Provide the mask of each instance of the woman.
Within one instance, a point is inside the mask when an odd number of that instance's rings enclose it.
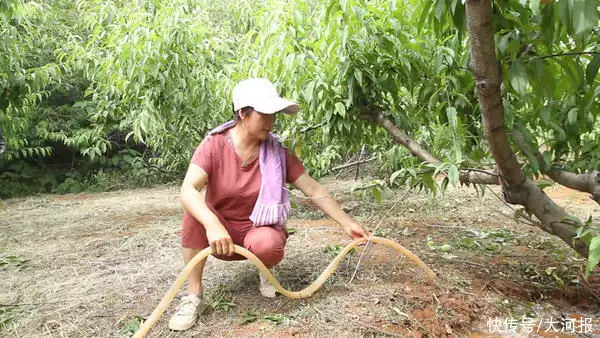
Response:
[[[339,223],[348,235],[353,239],[369,236],[364,228],[342,210],[326,189],[310,177],[297,157],[287,151],[271,133],[277,112],[296,114],[300,108],[297,104],[280,97],[272,83],[265,79],[254,78],[237,83],[232,93],[235,120],[228,122],[209,133],[196,150],[182,185],[180,198],[185,210],[182,223],[182,237],[183,255],[185,264],[204,248],[210,246],[215,257],[225,260],[239,260],[245,258],[234,253],[234,244],[242,246],[253,252],[269,269],[283,260],[284,248],[288,235],[285,229],[285,221],[290,211],[289,197],[284,183],[292,183],[306,195],[314,198],[313,202],[322,210]],[[197,265],[188,279],[187,296],[183,298],[178,310],[170,320],[169,327],[173,330],[185,330],[193,326],[197,318],[197,310],[203,290],[201,283],[205,260]],[[275,290],[261,273],[259,291],[264,297],[275,298]]]

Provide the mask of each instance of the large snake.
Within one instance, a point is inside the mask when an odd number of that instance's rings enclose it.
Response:
[[[278,292],[287,297],[295,299],[305,298],[309,297],[322,286],[325,282],[335,271],[347,253],[356,247],[368,241],[367,239],[361,238],[353,241],[346,246],[334,259],[314,282],[304,289],[297,291],[290,291],[282,287],[273,275],[263,263],[252,253],[246,249],[234,244],[234,251],[250,260],[266,277],[269,282],[275,287]],[[149,330],[162,315],[169,305],[195,266],[212,253],[211,247],[207,247],[198,253],[193,259],[189,261],[148,319],[142,324],[139,330],[135,333],[134,338],[138,338],[145,337]],[[437,284],[438,279],[435,273],[413,253],[399,244],[389,239],[378,237],[371,237],[371,242],[391,247],[407,257],[421,267],[430,278]]]

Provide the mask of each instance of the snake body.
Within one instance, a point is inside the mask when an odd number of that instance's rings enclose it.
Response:
[[[356,247],[368,241],[369,240],[360,238],[353,241],[346,246],[334,259],[312,284],[302,290],[296,291],[290,291],[282,287],[273,275],[257,256],[246,249],[234,244],[234,251],[250,260],[266,277],[269,282],[275,287],[278,292],[287,297],[295,299],[305,298],[309,297],[320,288],[339,266],[346,254]],[[135,338],[145,337],[149,330],[162,315],[169,305],[195,266],[201,261],[212,254],[212,248],[208,247],[199,252],[193,259],[189,261],[153,312],[134,335]],[[413,253],[399,244],[389,239],[378,237],[371,237],[371,242],[391,247],[407,257],[421,267],[428,276],[437,284],[438,279],[435,273]]]

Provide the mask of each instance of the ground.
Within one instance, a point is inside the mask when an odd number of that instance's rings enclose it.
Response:
[[[257,269],[248,262],[223,262],[209,257],[204,282],[206,293],[199,324],[185,333],[170,332],[165,324],[175,308],[175,302],[151,331],[152,337],[209,336],[392,336],[414,337],[465,336],[471,337],[508,336],[508,323],[521,336],[527,336],[527,319],[534,323],[530,336],[559,337],[573,336],[590,337],[600,335],[600,273],[596,270],[587,281],[582,277],[585,261],[559,239],[531,226],[514,221],[514,211],[488,190],[482,197],[472,188],[452,188],[443,196],[432,197],[416,191],[388,190],[381,204],[348,192],[361,181],[329,179],[324,182],[348,211],[372,231],[380,224],[375,234],[398,241],[426,262],[441,278],[437,288],[414,263],[388,248],[378,245],[368,247],[354,279],[350,281],[363,249],[348,257],[321,290],[308,299],[294,300],[279,296],[271,301],[259,296]],[[36,337],[41,336],[83,336],[106,337],[130,335],[139,325],[139,320],[150,314],[183,267],[180,255],[179,230],[182,208],[178,201],[178,187],[173,185],[149,189],[94,194],[48,195],[0,201],[0,336]],[[349,240],[336,224],[315,210],[304,200],[294,197],[294,218],[287,224],[292,233],[286,248],[286,256],[275,272],[283,286],[296,291],[310,284]],[[557,186],[546,188],[546,192],[571,213],[585,219],[590,215],[600,218],[600,208],[581,193]],[[571,317],[576,326],[561,328],[561,323]]]

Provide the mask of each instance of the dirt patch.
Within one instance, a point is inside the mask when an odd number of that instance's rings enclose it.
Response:
[[[174,304],[150,333],[156,337],[205,336],[325,336],[478,337],[503,336],[489,331],[488,322],[495,318],[593,318],[596,330],[600,299],[600,276],[596,270],[587,282],[581,276],[585,261],[558,239],[539,230],[514,221],[514,211],[488,192],[481,198],[473,189],[453,189],[435,198],[412,191],[381,223],[377,234],[395,240],[416,254],[436,272],[443,283],[437,288],[414,263],[390,249],[379,245],[369,245],[357,269],[362,247],[347,257],[321,290],[306,300],[293,300],[280,297],[268,301],[259,296],[257,269],[247,262],[223,262],[209,257],[204,282],[206,291],[204,309],[198,325],[184,333],[171,332],[166,327],[167,318],[174,312]],[[132,191],[58,196],[48,195],[6,201],[0,213],[0,256],[6,263],[0,274],[0,336],[127,336],[134,330],[140,318],[150,314],[181,269],[179,232],[182,209],[179,203],[177,186]],[[293,290],[302,289],[314,281],[349,239],[339,226],[301,199],[294,198],[296,209],[287,227],[295,229],[286,246],[286,257],[274,271],[284,287]],[[360,184],[354,181],[325,182],[336,197],[360,221],[372,232],[403,191],[386,191],[382,204],[360,199],[349,192],[349,187]],[[552,186],[546,190],[562,205],[579,216],[598,215],[598,207],[579,193]]]

